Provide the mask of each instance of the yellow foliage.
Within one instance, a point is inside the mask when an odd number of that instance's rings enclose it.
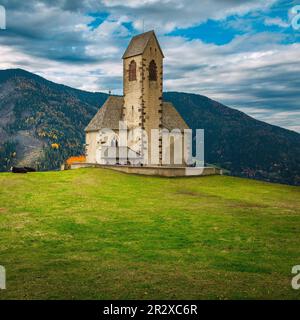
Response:
[[[52,148],[57,150],[58,148],[59,150],[59,144],[55,143],[51,144],[51,146]]]

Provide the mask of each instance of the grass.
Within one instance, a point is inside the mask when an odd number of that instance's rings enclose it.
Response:
[[[24,175],[0,174],[0,264],[7,268],[7,290],[0,291],[0,299],[300,299],[300,291],[291,289],[291,267],[300,263],[300,188],[266,183],[224,176],[173,179],[130,175],[102,169],[82,169],[73,171],[38,173]]]

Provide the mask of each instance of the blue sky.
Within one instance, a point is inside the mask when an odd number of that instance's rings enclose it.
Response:
[[[289,14],[291,8],[297,5],[297,1],[292,1],[277,1],[266,10],[250,12],[241,16],[237,15],[230,15],[224,19],[218,20],[209,19],[203,23],[197,24],[194,26],[182,29],[183,28],[177,28],[168,34],[170,36],[181,36],[190,39],[198,39],[203,41],[206,43],[212,43],[218,45],[224,45],[230,43],[235,37],[248,34],[254,34],[263,32],[282,33],[286,35],[286,38],[282,40],[282,43],[294,43],[300,41],[300,33],[294,31],[290,23],[291,18]]]
[[[300,1],[256,0],[129,0],[125,1],[121,0],[53,0],[35,1],[0,0],[0,5],[6,6],[7,14],[7,30],[0,31],[0,68],[23,68],[57,82],[90,91],[112,91],[118,94],[122,94],[122,64],[121,57],[131,37],[145,30],[155,29],[165,54],[165,90],[199,93],[241,110],[259,119],[300,132],[300,62],[300,29],[292,28],[292,20],[296,18],[291,8],[300,5]]]

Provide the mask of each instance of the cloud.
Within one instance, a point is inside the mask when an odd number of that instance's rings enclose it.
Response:
[[[271,113],[270,110],[266,109],[246,108],[240,108],[240,110],[244,112],[257,119],[259,119],[268,123],[282,127],[284,127],[297,132],[300,132],[300,126],[299,121],[300,115],[300,111],[288,111],[276,112],[276,111]]]
[[[265,25],[268,26],[277,26],[282,28],[286,28],[290,27],[290,24],[289,23],[282,20],[281,18],[277,17],[275,18],[266,18],[264,21]]]
[[[134,26],[137,30],[142,31],[145,24],[146,29],[153,29],[158,30],[161,35],[179,29],[185,29],[196,26],[209,20],[224,20],[228,17],[233,15],[240,16],[256,10],[264,10],[273,4],[275,1],[271,0],[266,2],[256,1],[211,1],[205,0],[200,2],[193,0],[180,1],[174,0],[168,0],[164,1],[155,1],[147,6],[133,8],[131,12],[127,13],[134,22]],[[111,7],[112,12],[118,15],[124,13],[124,6]]]
[[[187,0],[183,1],[173,0],[130,0],[125,2],[121,0],[103,0],[104,4],[109,8],[110,12],[118,16],[125,14],[130,17],[137,29],[142,31],[143,19],[148,29],[156,29],[163,33],[170,32],[176,28],[187,28],[205,22],[209,19],[213,19],[220,20],[232,15],[242,15],[255,10],[263,10],[270,7],[277,0],[256,1],[258,0],[246,0],[242,1],[236,0],[203,0],[200,2],[197,0]]]
[[[22,52],[14,48],[7,46],[0,46],[0,55],[2,58],[0,65],[1,69],[22,68],[39,75],[49,80],[84,90],[91,91],[99,91],[106,92],[110,89],[115,89],[113,92],[121,94],[122,80],[121,76],[122,70],[122,66],[119,62],[115,63],[106,61],[101,63],[94,64],[88,63],[69,63],[67,64],[63,61],[55,61],[42,57],[38,58]]]
[[[184,0],[130,0],[126,2],[119,0],[81,0],[59,0],[29,1],[3,0],[7,10],[8,29],[0,36],[0,68],[23,68],[56,82],[91,91],[106,91],[111,90],[115,93],[122,94],[122,62],[121,57],[131,36],[143,29],[143,19],[147,29],[156,28],[165,54],[165,89],[203,94],[256,116],[257,118],[297,130],[300,117],[298,113],[300,96],[299,89],[299,62],[300,48],[298,43],[285,44],[287,35],[283,33],[253,32],[248,19],[246,25],[241,23],[242,19],[231,20],[231,27],[225,19],[230,16],[239,17],[249,13],[256,14],[266,12],[277,1],[273,0],[262,1],[254,0],[239,1],[235,0]],[[201,24],[209,19],[222,20],[225,27],[243,28],[243,35],[235,36],[231,42],[224,45],[207,44],[198,39],[188,39],[181,36],[167,36],[170,31],[186,28]],[[280,18],[265,18],[265,24],[285,27],[285,22]],[[290,114],[284,112],[295,112]]]
[[[78,19],[80,15],[84,16],[90,13],[103,12],[108,12],[114,18],[121,19],[129,19],[140,32],[144,23],[148,29],[156,29],[161,33],[169,32],[177,28],[187,28],[204,22],[210,19],[215,19],[220,20],[232,15],[241,15],[258,10],[265,10],[277,1],[275,0],[246,0],[242,1],[236,0],[203,0],[200,2],[197,0],[186,0],[182,1],[174,0],[130,0],[126,1],[120,0],[104,0],[100,1],[96,0],[52,0],[28,0],[21,3],[17,0],[3,0],[3,4],[12,15],[11,20],[14,27],[22,25],[23,30],[29,30],[33,31],[32,26],[40,26],[34,30],[43,32],[46,29],[44,24],[49,24],[57,23],[53,30],[65,25],[70,19],[67,14],[76,13]],[[33,19],[32,23],[27,19],[14,19],[16,14],[24,14],[24,18],[29,16]],[[56,12],[57,19],[48,19],[47,12]],[[66,20],[64,21],[59,18],[64,16]]]
[[[289,127],[294,130],[298,128],[296,122],[300,123],[300,115],[293,113],[293,121],[290,121],[292,116],[284,111],[296,112],[299,108],[300,92],[299,93],[300,81],[299,75],[300,67],[298,61],[300,54],[300,44],[294,44],[286,45],[277,43],[274,39],[274,34],[261,34],[240,36],[227,45],[219,46],[212,44],[205,44],[199,40],[187,41],[179,37],[163,39],[165,50],[165,90],[171,90],[198,93],[208,96],[230,106],[235,107],[243,111],[256,110],[264,110],[264,115],[257,112],[255,116],[259,119]],[[273,116],[280,113],[281,121]],[[248,114],[255,115],[252,111]]]

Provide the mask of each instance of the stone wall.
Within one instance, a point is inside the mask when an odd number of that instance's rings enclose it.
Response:
[[[89,167],[109,169],[117,171],[131,174],[148,175],[154,176],[173,177],[201,176],[218,175],[222,174],[222,171],[220,169],[212,167],[198,167],[194,168],[186,167],[149,167],[127,166],[121,166],[103,165],[92,163],[74,163],[71,165],[71,169],[89,168]]]

